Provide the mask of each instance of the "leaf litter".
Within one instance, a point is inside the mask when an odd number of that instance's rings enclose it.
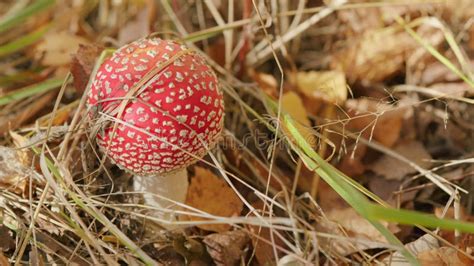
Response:
[[[297,141],[285,126],[278,125],[278,115],[269,104],[269,99],[278,103],[282,113],[290,114],[302,136],[321,157],[391,205],[453,219],[472,222],[472,196],[461,191],[473,192],[471,159],[474,149],[472,66],[474,51],[473,7],[469,0],[439,1],[267,1],[250,1],[78,1],[58,3],[49,0],[0,2],[0,28],[2,32],[0,51],[0,134],[0,264],[29,263],[38,264],[89,264],[157,262],[165,264],[215,265],[318,265],[365,264],[407,265],[410,261],[371,222],[352,209],[336,191],[303,163],[295,147],[287,144]],[[93,127],[82,102],[98,59],[107,50],[150,35],[168,39],[197,40],[187,44],[211,57],[210,63],[218,72],[226,103],[225,137],[206,158],[190,169],[193,174],[177,229],[167,231],[145,213],[154,206],[139,205],[138,196],[128,191],[132,176],[105,160],[90,134]],[[381,225],[400,240],[421,265],[473,265],[473,234],[434,228],[429,234],[413,220],[408,226],[382,220]],[[430,174],[440,176],[453,183],[443,183],[458,194],[447,194],[445,189],[423,177]],[[414,33],[442,56],[441,60],[415,38]],[[45,183],[45,167],[54,178]],[[458,68],[467,80],[452,70]]]

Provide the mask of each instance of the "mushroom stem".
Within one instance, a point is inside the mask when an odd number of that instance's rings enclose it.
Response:
[[[185,201],[189,183],[188,180],[188,176],[186,168],[182,168],[182,169],[161,175],[155,176],[143,176],[135,175],[133,185],[134,191],[144,192],[143,196],[145,204],[158,209],[179,210],[181,207],[173,202],[184,203]],[[168,229],[176,228],[177,226],[172,224],[172,222],[177,220],[177,215],[173,212],[153,211],[152,215],[157,218],[170,222],[170,224],[166,223],[167,224],[159,223],[164,227]]]

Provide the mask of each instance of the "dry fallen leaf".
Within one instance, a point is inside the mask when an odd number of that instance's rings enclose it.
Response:
[[[80,44],[87,44],[90,42],[83,37],[77,36],[66,31],[59,32],[52,32],[46,35],[41,43],[36,46],[36,51],[35,55],[42,56],[42,63],[47,66],[52,66],[57,67],[69,64],[71,61],[71,55],[76,52]]]
[[[413,20],[425,12],[428,12],[434,8],[436,4],[429,1],[421,0],[412,0],[409,5],[381,5],[380,7],[364,8],[358,8],[342,9],[337,12],[338,17],[347,29],[345,33],[348,37],[357,36],[369,30],[379,29],[391,24],[395,21],[393,18],[398,16],[403,17],[409,17]],[[364,0],[351,0],[350,4],[359,3],[368,3]]]
[[[353,236],[373,241],[377,241],[383,243],[387,243],[387,241],[383,235],[368,221],[360,216],[353,208],[347,208],[343,209],[333,209],[326,212],[326,215],[328,219],[338,223]],[[388,223],[382,222],[383,226],[388,226]]]
[[[294,92],[290,92],[284,93],[281,100],[282,108],[297,122],[295,125],[301,134],[305,139],[311,146],[315,146],[316,140],[313,133],[312,133],[310,120],[308,118],[307,113],[300,96]]]
[[[275,99],[279,98],[278,97],[278,83],[275,78],[271,75],[266,73],[260,72],[256,72],[252,70],[251,69],[250,74],[252,78],[258,85],[263,91],[265,93],[271,97]]]
[[[468,92],[472,89],[471,88],[467,83],[461,82],[457,82],[455,83],[437,83],[430,86],[429,89],[434,91],[438,93],[439,94],[445,94],[454,97],[462,97]]]
[[[0,250],[0,265],[2,266],[6,266],[10,265],[10,264],[7,257],[4,257],[6,256],[2,253],[4,252]]]
[[[474,265],[474,261],[465,256],[457,250],[451,247],[439,247],[441,248],[424,251],[418,254],[417,258],[422,266],[466,266]]]
[[[321,232],[338,235],[346,237],[350,237],[356,240],[365,240],[352,242],[341,239],[327,239],[321,238],[323,247],[324,245],[326,249],[334,248],[339,254],[346,255],[357,251],[382,247],[382,246],[388,242],[384,236],[368,221],[361,216],[351,207],[340,209],[331,209],[325,211],[327,219],[319,219],[317,226]],[[383,221],[380,223],[393,233],[399,232],[398,226]],[[345,230],[341,231],[340,225]]]
[[[69,263],[72,265],[89,265],[88,260],[82,257],[82,255],[76,253],[74,248],[66,246],[58,240],[60,238],[51,236],[41,230],[37,230],[36,235],[36,241],[43,246],[46,247],[46,250],[54,254],[54,256],[60,256],[69,258]]]
[[[25,161],[25,153],[21,150],[17,150],[6,147],[0,146],[0,188],[13,192],[17,194],[26,196],[29,188],[29,182],[30,178],[35,178],[39,176],[29,166],[27,161]]]
[[[275,258],[274,249],[273,250],[272,240],[271,233],[270,229],[266,227],[262,227],[254,225],[248,225],[247,227],[250,232],[250,237],[252,241],[252,246],[253,246],[256,259],[259,265],[276,265],[278,258]],[[264,208],[264,204],[262,201],[258,201],[251,204],[257,211],[262,211]],[[283,241],[278,237],[274,237],[274,242],[273,242],[275,246],[284,247]],[[266,209],[268,212],[268,205]],[[253,216],[255,214],[250,214]]]
[[[361,132],[362,136],[366,138],[371,138],[371,137],[386,147],[392,147],[399,138],[402,127],[402,123],[409,107],[396,107],[387,104],[364,98],[359,99],[350,99],[346,101],[346,112],[351,117],[347,125],[350,130],[356,132]]]
[[[354,144],[351,148],[342,158],[337,167],[340,170],[349,176],[354,177],[362,175],[366,169],[366,165],[362,161],[367,151],[367,146],[363,144]]]
[[[191,180],[186,199],[186,204],[212,215],[226,217],[239,216],[243,208],[243,203],[235,193],[232,188],[229,187],[225,181],[219,178],[210,171],[201,167],[195,167],[196,174]],[[228,231],[232,226],[228,224],[200,224],[196,226],[207,231],[223,232]],[[192,216],[187,217],[192,221],[204,221],[207,219],[204,218]]]
[[[206,248],[208,252],[213,259],[216,265],[236,265],[245,254],[245,248],[248,244],[250,240],[246,232],[238,230],[240,231],[230,231],[222,233],[211,234],[205,237],[203,241],[206,245]]]
[[[260,161],[251,156],[247,153],[238,148],[234,148],[230,149],[223,149],[227,159],[233,165],[239,169],[243,175],[250,177],[254,177],[259,180],[259,182],[266,184],[268,179],[269,173],[268,168]],[[284,187],[289,190],[291,186],[291,181],[289,177],[287,177],[277,168],[273,168],[269,182],[270,188],[270,192],[273,188],[276,191],[281,191],[283,186]],[[223,144],[229,147],[239,147],[240,144],[229,138],[224,138],[225,143]]]
[[[452,230],[441,229],[438,234],[444,239],[449,242],[453,244],[458,244],[466,240],[470,240],[470,237],[472,237],[472,234],[465,233],[461,233],[461,235],[458,239],[455,235],[454,231]],[[435,216],[439,218],[450,219],[457,219],[455,216],[455,212],[453,207],[449,207],[447,210],[445,215],[443,217],[444,208],[438,207],[434,209],[434,212]],[[474,221],[474,216],[469,215],[462,206],[459,211],[459,220],[463,221],[472,222]],[[472,246],[468,247],[472,249]]]
[[[74,86],[77,92],[81,94],[83,93],[88,83],[90,76],[95,64],[96,60],[104,48],[100,46],[94,45],[80,45],[76,53],[72,56],[71,73],[74,79]]]
[[[0,225],[0,250],[3,251],[8,251],[15,248],[15,243],[12,232],[6,227],[2,225]]]
[[[411,73],[410,82],[411,84],[415,84],[425,86],[431,85],[437,83],[441,83],[458,81],[460,78],[447,67],[439,61],[430,62],[427,66],[423,66],[423,68],[417,72]],[[456,58],[450,58],[450,61],[455,62]]]
[[[351,38],[348,47],[335,53],[332,64],[332,69],[342,70],[351,83],[358,81],[370,83],[382,81],[393,76],[404,69],[404,63],[406,59],[406,54],[416,48],[418,45],[414,39],[407,33],[403,31],[398,31],[394,28],[387,27],[387,28],[372,30],[366,32],[358,38]]]
[[[318,190],[318,202],[322,210],[326,212],[331,210],[338,209],[344,209],[348,207],[350,207],[349,206],[345,200],[330,186],[325,182],[323,181],[319,183]]]
[[[430,234],[426,234],[412,242],[405,244],[405,246],[409,251],[415,255],[428,251],[436,249],[440,247],[437,239]],[[390,255],[384,258],[382,262],[386,265],[397,266],[410,266],[410,264],[402,254],[399,250]]]
[[[307,142],[313,147],[315,147],[317,143],[317,140],[311,128],[311,123],[309,119],[304,105],[300,96],[294,92],[291,91],[283,94],[281,102],[282,104],[282,109],[286,111],[296,121],[295,125],[296,127]],[[314,172],[310,170],[305,167],[304,166],[300,173],[298,181],[298,189],[312,193],[317,187],[319,182],[319,178]]]
[[[384,155],[374,163],[367,167],[377,174],[383,176],[387,179],[391,180],[395,179],[400,180],[407,176],[409,174],[417,172],[414,168],[406,163],[399,160],[388,155]],[[431,156],[426,150],[422,143],[415,141],[410,141],[408,142],[404,142],[397,145],[393,148],[393,151],[399,154],[421,167],[426,169],[431,166]]]
[[[342,71],[311,71],[309,72],[298,72],[295,76],[295,82],[299,91],[305,96],[304,101],[309,111],[314,114],[318,114],[325,103],[336,104],[341,104],[347,99],[348,93],[345,75]]]
[[[120,46],[124,45],[137,39],[142,38],[150,34],[150,24],[151,20],[150,18],[154,16],[155,7],[153,5],[155,1],[148,1],[149,4],[146,5],[144,9],[140,10],[134,19],[129,20],[118,32],[118,42]]]
[[[343,209],[332,209],[326,212],[326,218],[319,218],[315,225],[317,231],[333,235],[350,238],[354,240],[362,240],[360,241],[350,241],[343,238],[327,238],[323,237],[319,238],[321,247],[325,250],[330,250],[340,255],[345,256],[361,250],[380,248],[388,242],[379,231],[366,220],[360,216],[351,208],[348,207]],[[384,222],[383,225],[388,227],[388,223]]]
[[[398,191],[400,188],[402,181],[396,180],[389,180],[385,178],[376,176],[372,176],[369,181],[369,189],[382,199],[391,202],[393,195],[394,197],[394,192]],[[415,193],[413,196],[416,195]]]
[[[30,265],[45,266],[46,264],[43,256],[40,252],[39,254],[37,249],[32,249],[29,253],[28,255],[29,259],[28,264]]]

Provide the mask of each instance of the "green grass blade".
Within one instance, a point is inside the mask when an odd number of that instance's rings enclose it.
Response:
[[[52,6],[57,1],[53,0],[37,0],[30,5],[20,11],[16,13],[3,18],[0,22],[0,33],[1,33],[16,26],[24,21],[30,17]]]
[[[296,150],[300,156],[302,151],[306,156],[301,157],[308,166],[309,166],[325,181],[350,205],[363,217],[369,221],[387,240],[390,243],[398,247],[400,251],[411,265],[419,265],[417,260],[392,233],[377,220],[370,216],[373,211],[371,208],[372,204],[368,201],[366,197],[350,183],[346,181],[349,177],[346,176],[323,159],[316,153],[299,132],[294,124],[294,120],[287,114],[283,114],[283,121],[284,125],[288,130],[298,146],[301,150],[296,149]],[[381,208],[388,209],[386,208],[381,206]]]
[[[386,237],[389,242],[400,247],[405,258],[412,264],[417,264],[416,258],[404,248],[400,241],[386,228],[379,222],[381,220],[417,226],[424,226],[432,228],[440,228],[450,230],[457,230],[470,233],[474,233],[474,223],[467,222],[450,219],[441,219],[429,214],[413,211],[392,208],[379,205],[369,202],[352,182],[355,182],[325,161],[315,152],[298,131],[294,124],[295,123],[289,115],[283,113],[283,122],[297,146],[292,148],[297,152],[308,167],[316,172],[349,204],[362,216],[366,219]]]
[[[457,220],[449,219],[441,219],[431,215],[414,211],[391,208],[386,208],[375,204],[371,204],[367,211],[368,211],[370,219],[378,219],[388,221],[396,222],[402,224],[417,225],[434,228],[438,227],[443,229],[452,230],[457,230],[470,233],[474,233],[474,223],[465,222]]]
[[[53,78],[40,83],[31,85],[11,92],[4,95],[0,97],[0,106],[8,104],[14,101],[26,98],[30,96],[46,92],[54,89],[60,87],[63,83],[65,79],[59,78]]]
[[[432,55],[439,61],[455,74],[465,82],[471,87],[474,88],[474,81],[468,77],[460,70],[448,59],[436,50],[436,48],[426,41],[404,22],[402,18],[396,17],[396,21],[403,26],[406,32],[410,35],[420,44]]]
[[[2,57],[13,53],[19,51],[36,42],[46,33],[49,28],[49,24],[41,27],[36,30],[14,40],[8,43],[1,46],[0,47],[0,57]]]

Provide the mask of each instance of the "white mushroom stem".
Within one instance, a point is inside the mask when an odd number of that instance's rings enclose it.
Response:
[[[157,209],[165,209],[169,211],[182,209],[181,207],[174,202],[184,203],[185,201],[189,183],[188,180],[187,170],[184,168],[173,172],[156,176],[141,176],[135,175],[133,185],[134,191],[139,192],[143,192],[144,203],[147,205]],[[171,224],[179,218],[174,212],[155,211],[150,214],[157,218],[170,222],[171,223],[159,223],[164,227],[168,229],[176,228],[178,226]]]

